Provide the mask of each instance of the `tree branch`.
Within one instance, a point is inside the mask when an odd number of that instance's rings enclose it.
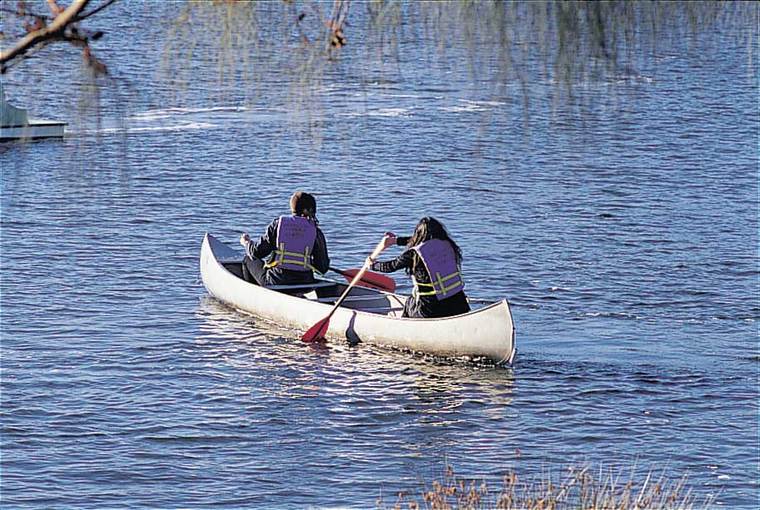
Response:
[[[5,69],[5,64],[13,59],[26,53],[29,49],[46,41],[60,36],[69,24],[73,23],[77,17],[91,0],[74,0],[68,7],[55,17],[51,24],[29,33],[19,41],[9,50],[0,53],[0,63]]]
[[[94,9],[86,13],[77,16],[74,21],[80,21],[92,16],[97,13],[119,0],[107,0],[106,2]]]
[[[14,15],[18,17],[28,17],[39,18],[45,20],[53,19],[47,15],[37,14],[30,12],[24,12],[14,9],[4,7],[0,7],[0,12],[2,12]]]

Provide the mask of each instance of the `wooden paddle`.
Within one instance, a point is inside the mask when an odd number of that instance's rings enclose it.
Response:
[[[334,313],[346,298],[349,292],[368,270],[369,266],[369,259],[374,259],[386,248],[386,237],[384,236],[357,274],[353,278],[341,296],[335,303],[333,307],[326,317],[322,319],[312,326],[303,334],[302,339],[305,342],[312,342],[324,339],[326,333],[329,327],[329,323],[330,319]]]
[[[396,283],[394,279],[386,275],[370,271],[367,270],[361,278],[357,285],[393,293],[396,288]],[[342,270],[331,267],[329,269],[343,276],[350,282],[361,270],[353,268],[351,269]]]

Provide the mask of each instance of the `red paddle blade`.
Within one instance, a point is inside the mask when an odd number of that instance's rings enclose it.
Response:
[[[378,289],[388,292],[394,292],[396,288],[396,283],[394,279],[385,275],[376,272],[366,271],[357,284],[361,286]],[[352,280],[361,269],[347,269],[340,272],[348,281]]]
[[[325,336],[329,327],[329,321],[330,317],[326,317],[328,318],[323,319],[316,323],[305,332],[302,337],[302,341],[307,342],[314,342],[324,340]]]

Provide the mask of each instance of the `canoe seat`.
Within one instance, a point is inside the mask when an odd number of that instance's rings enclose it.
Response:
[[[376,307],[358,308],[359,311],[375,313],[378,312],[390,312],[403,311],[404,307],[389,307]]]
[[[356,296],[348,296],[343,302],[353,302],[362,301],[377,300],[379,296],[375,295],[360,295]],[[338,298],[338,296],[328,296],[326,297],[307,297],[310,301],[325,302],[335,302]]]
[[[264,287],[270,290],[281,291],[292,291],[306,289],[313,289],[333,286],[337,285],[336,282],[327,281],[323,281],[317,280],[317,281],[308,283],[296,284],[272,285]]]

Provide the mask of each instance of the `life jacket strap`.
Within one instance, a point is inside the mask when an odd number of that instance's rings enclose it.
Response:
[[[312,271],[317,270],[310,264],[311,252],[311,248],[307,246],[303,252],[295,252],[285,251],[285,243],[280,243],[278,247],[274,252],[274,257],[263,266],[268,269],[285,263],[304,267],[304,268]]]
[[[462,286],[462,282],[459,277],[461,272],[457,271],[444,277],[442,277],[440,273],[436,273],[436,283],[426,283],[418,282],[414,277],[413,279],[415,295],[420,296],[426,296],[440,294],[445,294],[451,290]],[[446,282],[454,278],[458,280],[446,286]]]
[[[417,296],[423,296],[434,295],[437,293],[433,284],[427,283],[422,283],[413,278],[414,288],[414,294]],[[432,290],[422,290],[422,288],[428,288]]]
[[[442,278],[440,273],[436,273],[436,276],[438,285],[437,289],[440,294],[444,294],[451,290],[456,288],[462,285],[461,278],[459,280],[460,272],[458,271]],[[451,280],[452,278],[458,278],[454,283],[447,286],[445,282]]]

